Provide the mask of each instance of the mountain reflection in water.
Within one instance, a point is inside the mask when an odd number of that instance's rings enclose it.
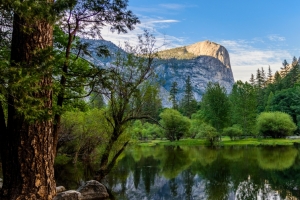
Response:
[[[164,146],[144,147],[136,146],[127,149],[110,175],[106,177],[105,184],[112,192],[115,198],[119,200],[125,199],[152,200],[165,200],[169,199],[176,200],[196,200],[200,199],[223,200],[283,199],[299,199],[300,195],[300,160],[299,153],[300,147],[294,146],[258,147],[224,147],[220,148],[194,147],[178,147]],[[90,177],[83,178],[85,173],[81,173],[81,178],[86,179],[90,179]],[[59,181],[64,182],[62,172]]]

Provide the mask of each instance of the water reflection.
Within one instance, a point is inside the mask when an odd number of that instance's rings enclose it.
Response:
[[[203,147],[188,148],[186,147],[159,147],[139,147],[127,151],[124,159],[119,162],[119,166],[125,166],[124,163],[127,163],[126,167],[128,175],[124,189],[125,193],[119,196],[120,186],[115,173],[109,176],[117,181],[108,185],[115,190],[118,199],[137,199],[141,198],[154,199],[256,199],[259,194],[263,200],[276,195],[277,191],[279,195],[283,198],[290,194],[296,197],[299,195],[298,189],[299,183],[294,175],[299,174],[299,166],[298,150],[294,147],[234,148],[211,149]],[[133,154],[141,159],[131,162],[127,162]],[[137,182],[139,178],[144,182],[141,184]],[[133,190],[130,185],[134,185]],[[131,176],[136,177],[132,180]],[[287,177],[290,173],[291,177]],[[134,164],[139,167],[131,165]]]
[[[231,147],[214,149],[203,147],[170,147],[157,146],[153,147],[133,147],[127,150],[123,158],[118,163],[111,174],[106,179],[106,184],[113,192],[115,199],[184,199],[188,200],[195,199],[231,200],[274,199],[284,199],[288,197],[294,197],[296,200],[300,195],[299,189],[300,183],[300,166],[299,147],[290,146],[286,147]]]

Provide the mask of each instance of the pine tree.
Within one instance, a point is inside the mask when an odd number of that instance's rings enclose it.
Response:
[[[252,73],[249,81],[252,86],[256,85],[255,84],[255,79],[253,74]]]
[[[197,107],[197,103],[194,97],[193,90],[190,78],[190,76],[188,76],[186,80],[185,87],[185,93],[183,98],[180,104],[180,109],[184,115],[190,118],[193,113],[196,112]]]
[[[282,78],[279,72],[277,70],[274,75],[274,81],[273,82],[275,86],[275,89],[279,91],[282,89]]]
[[[178,93],[178,89],[177,87],[178,85],[176,81],[172,83],[170,91],[170,96],[169,100],[172,102],[172,108],[177,110],[178,109],[178,105],[177,102],[176,97]]]
[[[281,70],[280,74],[282,78],[286,76],[288,72],[289,63],[285,60],[284,60],[282,64],[283,66],[281,69]]]
[[[297,65],[298,65],[298,61],[296,57],[294,56],[292,61],[292,65],[293,67]]]
[[[268,84],[272,83],[273,76],[272,73],[270,65],[269,65],[267,79],[268,79],[267,83],[268,81]]]
[[[256,85],[258,89],[262,88],[263,82],[262,83],[262,78],[260,69],[257,69],[257,71],[255,81]]]
[[[267,78],[266,77],[265,71],[264,70],[262,66],[261,71],[261,83],[263,87],[265,86]]]

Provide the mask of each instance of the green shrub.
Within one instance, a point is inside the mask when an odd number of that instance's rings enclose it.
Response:
[[[278,138],[288,136],[293,134],[293,133],[296,129],[297,128],[292,119],[291,116],[285,113],[281,112],[263,112],[258,116],[257,121],[257,127],[259,134],[263,135],[264,137],[269,136],[273,138]]]
[[[243,131],[242,130],[239,126],[235,125],[234,126],[225,128],[223,130],[223,135],[225,136],[229,136],[231,140],[237,139],[238,138],[242,135]]]
[[[197,139],[200,138],[205,138],[210,144],[212,146],[217,142],[219,138],[219,134],[215,128],[208,124],[204,123],[200,126],[199,131],[195,138]]]
[[[171,141],[178,140],[184,136],[185,135],[187,135],[190,128],[190,120],[186,117],[182,116],[177,110],[171,109],[166,109],[160,114],[161,120],[162,118],[161,123],[164,128],[164,132],[166,137]]]

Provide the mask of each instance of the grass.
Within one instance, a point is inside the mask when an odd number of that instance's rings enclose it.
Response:
[[[236,140],[231,141],[229,137],[222,137],[222,141],[218,143],[218,145],[225,146],[257,146],[261,145],[266,146],[287,145],[286,146],[290,145],[294,145],[294,143],[300,143],[300,139],[273,139],[267,138],[269,139],[255,138],[251,138]],[[172,146],[206,146],[210,144],[204,139],[182,139],[178,141],[174,141],[172,142],[168,140],[164,139],[162,140],[151,140],[140,142],[139,141],[138,145],[143,146],[153,146],[157,145]]]

